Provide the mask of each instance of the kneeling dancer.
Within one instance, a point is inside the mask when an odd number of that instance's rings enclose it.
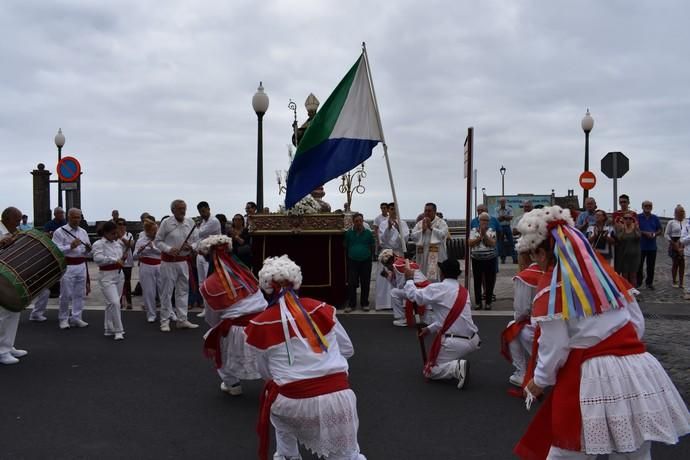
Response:
[[[527,365],[531,355],[536,326],[531,321],[531,314],[532,302],[535,295],[538,281],[544,273],[535,262],[533,263],[513,277],[514,297],[513,305],[514,311],[514,320],[510,321],[501,335],[501,354],[514,365],[515,370],[509,378],[509,382],[513,385],[522,388],[527,370]],[[528,258],[529,254],[522,253],[517,256],[521,259]]]
[[[302,444],[315,454],[330,459],[366,459],[360,452],[357,440],[358,420],[355,394],[349,387],[347,358],[353,355],[352,343],[336,317],[336,308],[318,300],[299,297],[295,291],[302,284],[301,268],[285,255],[266,259],[259,273],[260,287],[273,296],[268,309],[253,319],[245,329],[248,344],[256,350],[259,371],[266,381],[262,397],[257,429],[260,439],[259,458],[265,459],[268,453],[269,431],[269,418],[276,431],[276,452],[273,459],[300,459],[298,443]]]
[[[421,271],[416,263],[395,255],[391,249],[383,249],[379,256],[379,262],[383,269],[379,276],[387,278],[388,282],[393,286],[390,291],[391,299],[390,303],[393,311],[394,320],[393,325],[401,327],[407,326],[412,327],[415,325],[415,315],[419,315],[421,321],[427,312],[425,305],[417,305],[405,298],[404,286],[406,281],[404,273],[406,266],[414,270],[413,280],[416,287],[420,288],[428,286],[430,283]]]
[[[433,322],[419,331],[421,335],[436,334],[423,370],[424,375],[431,379],[458,379],[457,389],[462,389],[468,380],[469,362],[463,358],[480,347],[480,340],[477,326],[473,323],[468,292],[457,280],[461,272],[457,259],[448,259],[438,264],[443,280],[420,289],[414,285],[414,270],[408,267],[405,271],[406,283],[404,287],[407,298],[419,305],[430,306]]]
[[[207,357],[214,359],[217,371],[222,381],[220,387],[222,391],[234,396],[242,395],[240,380],[253,380],[262,378],[257,369],[255,352],[246,345],[243,330],[250,320],[265,310],[267,303],[253,274],[232,253],[232,239],[223,235],[213,235],[200,242],[198,246],[199,252],[206,255],[209,270],[199,290],[211,311],[206,316],[206,320],[212,327],[206,335],[204,343],[204,352]]]
[[[644,321],[636,302],[621,279],[605,267],[606,262],[598,258],[584,235],[575,228],[569,211],[555,206],[530,212],[522,218],[518,226],[521,236],[519,244],[520,250],[529,250],[532,257],[546,273],[539,279],[532,314],[541,328],[534,376],[526,386],[528,404],[548,387],[553,387],[514,452],[524,459],[593,459],[600,454],[625,454],[627,458],[650,459],[651,440],[674,445],[683,434],[690,432],[690,414],[677,390],[660,364],[646,349],[640,339],[643,335]]]

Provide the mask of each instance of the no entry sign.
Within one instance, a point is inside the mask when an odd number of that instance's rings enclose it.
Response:
[[[72,157],[64,157],[57,163],[57,174],[61,181],[66,182],[74,182],[79,178],[81,171],[80,163],[76,158]]]
[[[585,171],[580,175],[579,180],[580,186],[585,190],[590,190],[595,187],[596,183],[596,176],[590,171]]]

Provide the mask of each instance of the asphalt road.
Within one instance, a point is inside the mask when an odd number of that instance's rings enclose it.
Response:
[[[255,459],[257,442],[254,430],[261,382],[244,383],[244,396],[233,398],[218,391],[219,380],[211,364],[201,354],[201,329],[161,334],[156,326],[145,323],[142,312],[124,312],[126,340],[118,343],[102,336],[102,311],[89,311],[86,318],[92,325],[84,329],[58,330],[54,310],[50,310],[48,323],[29,323],[24,312],[16,345],[29,349],[30,354],[15,366],[0,366],[0,387],[2,398],[0,417],[0,459],[176,459],[185,458],[224,459]],[[393,327],[388,317],[347,315],[341,318],[355,345],[355,355],[350,361],[351,384],[357,395],[360,420],[359,442],[363,453],[370,459],[507,459],[533,413],[527,413],[521,400],[507,395],[510,367],[499,354],[498,337],[506,318],[477,317],[483,342],[481,350],[471,356],[471,380],[468,387],[460,392],[451,384],[425,382],[420,372],[421,360],[413,330]],[[654,446],[655,459],[690,458],[690,439],[686,438],[676,447]]]

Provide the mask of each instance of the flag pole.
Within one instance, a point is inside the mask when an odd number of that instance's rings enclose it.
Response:
[[[387,170],[393,198],[396,208],[396,215],[401,243],[402,243],[403,255],[407,252],[407,246],[402,231],[400,212],[400,206],[397,197],[389,159],[386,140],[383,129],[377,100],[367,53],[365,42],[362,42],[362,51],[367,72],[369,87],[372,99],[374,104],[377,121],[382,140],[382,143]]]
[[[470,233],[471,203],[471,194],[473,178],[473,146],[474,128],[469,126],[467,135],[466,162],[467,192],[466,209],[465,244],[465,275],[464,279],[466,288],[469,289],[470,257],[469,237]],[[486,300],[490,302],[490,298]]]

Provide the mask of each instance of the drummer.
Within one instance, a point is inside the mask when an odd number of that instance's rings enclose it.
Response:
[[[91,250],[90,240],[86,231],[79,226],[82,216],[81,209],[71,208],[68,212],[68,220],[67,224],[57,229],[53,234],[53,241],[60,250],[64,253],[67,269],[61,280],[59,310],[59,328],[64,330],[73,326],[81,328],[89,326],[87,322],[82,319],[82,314],[88,279],[88,270],[86,256]],[[72,309],[70,316],[69,307],[71,301]]]
[[[14,345],[20,317],[20,312],[14,312],[4,308],[0,304],[0,364],[8,365],[15,364],[19,362],[18,358],[25,356],[29,353],[24,350],[15,349]],[[8,207],[2,213],[0,219],[0,249],[11,243],[13,237],[18,231],[18,227],[21,221],[22,213],[19,209],[12,207]]]

